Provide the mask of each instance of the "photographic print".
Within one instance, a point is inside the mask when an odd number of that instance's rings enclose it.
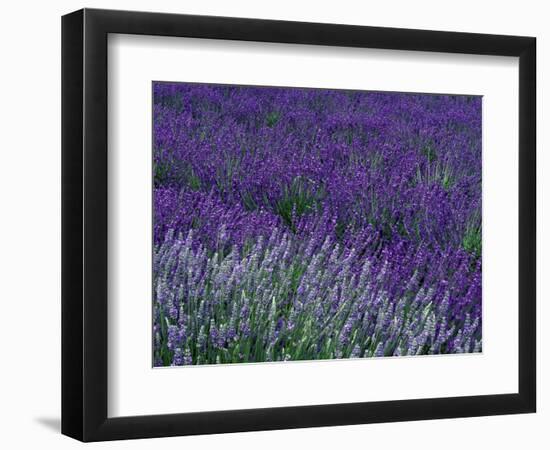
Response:
[[[153,363],[154,367],[471,353],[482,351],[482,97],[476,96],[303,88],[152,82],[153,157]]]

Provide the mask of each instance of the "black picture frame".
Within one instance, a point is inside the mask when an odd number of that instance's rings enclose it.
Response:
[[[62,17],[62,433],[83,441],[91,441],[341,425],[536,412],[536,94],[536,38],[530,37],[478,34],[234,18],[84,9]],[[519,57],[519,319],[519,380],[518,393],[507,394],[305,406],[107,418],[108,387],[107,366],[107,248],[108,238],[107,215],[107,37],[109,33],[202,38],[368,48],[508,56]]]

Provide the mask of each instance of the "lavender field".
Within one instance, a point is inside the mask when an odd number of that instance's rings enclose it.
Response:
[[[482,348],[481,317],[481,97],[288,88],[245,87],[179,83],[153,83],[154,246],[153,263],[154,366],[304,360],[480,352]]]

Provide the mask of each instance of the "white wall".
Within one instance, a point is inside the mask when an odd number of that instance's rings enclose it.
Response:
[[[550,219],[541,199],[549,197],[550,182],[543,180],[543,172],[550,170],[550,157],[541,149],[550,139],[549,127],[544,127],[543,107],[550,107],[550,97],[546,88],[550,80],[550,31],[545,3],[528,0],[489,2],[463,0],[459,2],[419,1],[355,2],[351,0],[303,2],[280,0],[270,2],[205,0],[199,2],[126,0],[98,1],[90,0],[86,2],[4,2],[0,19],[1,46],[0,121],[1,125],[0,172],[2,216],[0,223],[0,272],[2,276],[0,324],[1,359],[0,384],[0,442],[4,448],[73,448],[80,444],[59,434],[60,392],[60,15],[82,7],[148,10],[185,13],[282,19],[536,36],[538,40],[539,256],[538,264],[539,284],[539,413],[528,415],[417,422],[163,439],[98,444],[95,448],[147,448],[159,444],[166,448],[292,448],[305,445],[317,448],[330,448],[351,446],[420,449],[534,448],[550,448],[550,390],[544,382],[550,375],[550,357],[545,349],[550,343],[550,330],[541,328],[550,308],[544,301],[550,282],[543,279],[549,265],[550,236],[539,233]]]

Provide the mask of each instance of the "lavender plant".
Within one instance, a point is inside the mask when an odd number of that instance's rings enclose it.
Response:
[[[154,88],[154,366],[302,360],[474,352],[481,350],[481,98],[468,96],[426,95],[309,89],[226,86],[155,82]]]

